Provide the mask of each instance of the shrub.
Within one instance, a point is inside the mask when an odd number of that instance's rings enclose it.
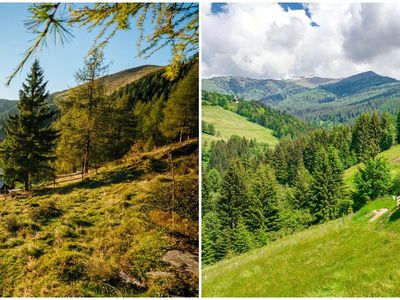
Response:
[[[63,251],[52,255],[53,257],[48,264],[46,264],[42,270],[46,274],[50,271],[54,271],[59,279],[65,282],[71,282],[86,278],[87,264],[88,259],[86,255],[77,252],[69,251]],[[41,259],[45,259],[44,255]]]
[[[18,220],[16,216],[17,215],[10,215],[4,219],[4,223],[5,229],[9,232],[13,234],[16,234],[22,227],[22,225]]]
[[[52,218],[59,217],[62,213],[62,212],[56,205],[55,201],[53,200],[49,200],[42,202],[38,207],[34,208],[31,212],[31,216],[32,220],[36,221],[45,222],[51,219]]]

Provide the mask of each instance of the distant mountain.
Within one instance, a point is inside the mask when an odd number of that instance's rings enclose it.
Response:
[[[249,100],[258,100],[271,107],[280,109],[309,121],[328,124],[350,122],[362,112],[375,110],[396,112],[400,107],[400,82],[393,78],[378,75],[374,72],[370,71],[341,79],[336,79],[317,77],[313,77],[285,80],[255,79],[236,77],[216,77],[203,80],[203,90],[234,95]]]
[[[311,76],[313,77],[303,77],[295,79],[287,80],[301,86],[308,88],[313,88],[323,85],[340,81],[342,79],[324,78],[316,76]]]
[[[389,83],[399,82],[397,80],[389,77],[381,76],[371,71],[369,71],[352,76],[341,80],[335,83],[326,84],[319,87],[323,89],[334,94],[339,97],[343,97],[353,95],[369,89],[380,86]]]
[[[224,77],[215,77],[203,80],[203,89],[210,92],[218,92],[216,93],[235,95],[249,100],[272,101],[280,101],[292,94],[296,94],[307,90],[307,88],[289,81],[269,79],[254,79],[242,77],[230,76]]]

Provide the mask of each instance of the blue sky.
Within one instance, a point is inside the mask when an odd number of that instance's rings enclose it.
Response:
[[[24,52],[29,46],[31,41],[34,36],[25,30],[24,21],[28,19],[29,14],[27,9],[30,4],[21,3],[15,4],[0,3],[0,36],[2,42],[0,48],[0,99],[10,99],[14,100],[18,99],[18,92],[24,79],[30,67],[32,60],[28,61],[22,72],[15,78],[9,87],[5,86],[6,78],[10,75],[21,59]],[[45,78],[49,81],[48,88],[51,93],[75,86],[74,73],[81,67],[83,59],[92,45],[96,32],[88,33],[86,30],[74,28],[72,31],[74,38],[63,46],[59,44],[55,45],[50,38],[47,47],[38,52],[37,56],[45,73]],[[110,70],[110,74],[126,69],[146,64],[164,65],[168,64],[170,53],[170,49],[166,48],[156,53],[148,59],[141,59],[136,57],[137,52],[136,45],[138,35],[133,29],[125,32],[119,32],[107,47],[105,52],[106,62],[111,62]]]

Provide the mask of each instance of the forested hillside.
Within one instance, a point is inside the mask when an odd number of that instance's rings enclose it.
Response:
[[[77,72],[78,86],[66,92],[50,96],[46,89],[45,72],[36,60],[20,93],[21,98],[17,103],[17,114],[8,115],[5,124],[5,137],[0,146],[0,165],[8,188],[15,188],[13,192],[3,195],[2,248],[1,252],[3,274],[0,278],[1,296],[196,296],[198,291],[198,60],[196,56],[182,64],[178,75],[172,80],[165,77],[165,70],[159,68],[112,92],[107,92],[107,86],[113,85],[102,72],[105,63],[101,52],[84,60],[82,68]],[[99,234],[107,238],[103,241],[98,240]]]
[[[272,135],[279,139],[284,137],[293,138],[297,137],[301,133],[303,133],[313,128],[305,122],[295,117],[280,110],[270,108],[258,101],[245,101],[248,99],[242,99],[229,95],[225,95],[213,92],[202,91],[202,102],[204,107],[209,106],[218,106],[244,117],[250,122],[272,130]],[[221,114],[221,120],[225,119],[224,118],[223,114]],[[246,136],[244,133],[238,136]],[[246,131],[245,127],[243,132]]]
[[[388,111],[396,114],[397,104],[400,98],[400,83],[395,79],[379,75],[371,71],[358,74],[342,79],[335,79],[315,77],[292,80],[264,80],[235,77],[217,77],[203,80],[203,90],[237,96],[249,100],[258,100],[271,107],[280,109],[306,120],[328,127],[342,123],[350,123],[363,112],[371,112],[375,110],[382,112]]]
[[[272,149],[245,138],[233,137],[226,142],[221,140],[212,142],[210,148],[203,156],[203,263],[206,265],[269,243],[284,236],[311,226],[329,221],[358,210],[374,199],[397,191],[400,174],[391,174],[387,162],[379,157],[379,153],[392,148],[400,135],[400,127],[395,127],[396,118],[388,113],[381,114],[375,113],[360,115],[352,126],[342,125],[329,130],[321,128],[302,134],[295,139],[283,139]],[[344,180],[344,171],[361,162],[364,163],[352,182],[353,188],[349,189]],[[397,125],[400,121],[397,116]]]

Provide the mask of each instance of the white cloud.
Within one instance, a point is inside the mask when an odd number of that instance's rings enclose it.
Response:
[[[222,75],[237,75],[258,78],[281,78],[311,75],[330,77],[343,77],[368,70],[372,70],[380,74],[400,78],[400,39],[396,36],[400,29],[400,4],[392,3],[337,3],[312,3],[307,5],[312,13],[312,18],[320,27],[310,27],[310,20],[302,10],[290,10],[286,12],[276,3],[229,3],[225,13],[212,15],[209,3],[203,10],[202,35],[203,77]]]

